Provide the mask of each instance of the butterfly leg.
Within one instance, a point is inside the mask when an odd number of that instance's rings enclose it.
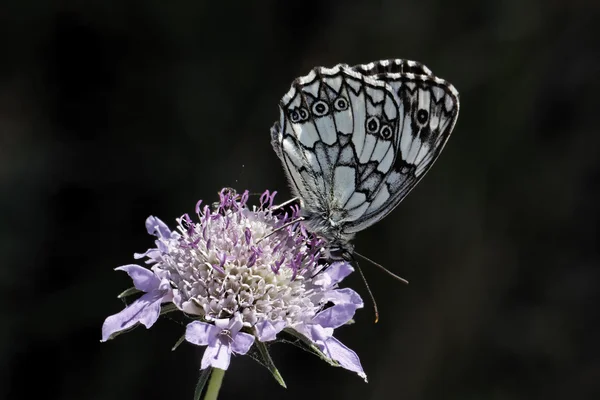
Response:
[[[297,197],[295,197],[278,205],[272,207],[271,210],[274,211],[282,208],[294,202],[299,200],[299,198]]]
[[[261,242],[261,241],[278,232],[292,225],[304,220],[303,216],[298,218],[293,220],[272,231],[266,235],[256,241],[257,244]]]

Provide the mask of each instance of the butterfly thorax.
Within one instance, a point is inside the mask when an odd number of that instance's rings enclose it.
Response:
[[[303,224],[308,231],[315,234],[327,242],[327,248],[328,254],[325,258],[340,259],[345,258],[347,254],[352,254],[353,248],[350,242],[355,235],[346,233],[343,230],[344,225],[343,210],[337,210],[314,211],[303,207],[302,216],[304,219]]]

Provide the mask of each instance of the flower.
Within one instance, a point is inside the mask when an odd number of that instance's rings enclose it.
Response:
[[[241,315],[237,314],[232,318],[215,320],[214,325],[198,321],[195,321],[187,325],[185,337],[188,342],[198,345],[207,346],[202,359],[201,366],[201,370],[210,366],[221,369],[226,370],[229,365],[231,353],[246,354],[254,342],[254,336],[240,331],[243,325]]]
[[[185,338],[190,343],[206,347],[200,369],[212,368],[227,369],[232,354],[246,354],[254,343],[276,340],[281,331],[295,332],[308,340],[327,357],[365,378],[358,356],[333,337],[334,330],[350,321],[356,310],[364,306],[359,294],[348,288],[340,289],[337,285],[354,270],[348,262],[327,263],[326,246],[323,240],[307,232],[299,221],[300,209],[296,206],[285,209],[273,206],[275,194],[267,191],[260,197],[260,207],[247,207],[248,191],[240,196],[231,190],[223,189],[220,193],[220,201],[211,207],[198,202],[196,206],[197,223],[185,213],[178,221],[177,229],[172,231],[158,218],[151,216],[146,221],[147,231],[156,237],[155,247],[134,256],[151,265],[151,270],[135,265],[126,267],[145,271],[145,278],[153,284],[142,288],[133,276],[135,287],[148,292],[116,316],[109,317],[105,323],[107,335],[103,334],[103,341],[119,330],[127,329],[139,321],[148,327],[157,320],[161,303],[170,302],[193,321],[187,325]],[[142,318],[139,310],[151,316]]]

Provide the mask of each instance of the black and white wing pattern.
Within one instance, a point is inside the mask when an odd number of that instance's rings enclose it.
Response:
[[[449,137],[458,116],[459,106],[458,92],[451,84],[434,76],[428,68],[418,62],[395,59],[354,66],[339,64],[332,68],[316,67],[309,74],[295,80],[290,89],[280,102],[280,119],[271,130],[273,148],[281,160],[296,196],[300,199],[306,226],[330,241],[343,245],[349,241],[353,235],[380,220],[396,207],[425,174],[439,155]]]

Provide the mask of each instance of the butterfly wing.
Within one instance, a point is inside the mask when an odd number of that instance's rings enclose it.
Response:
[[[337,226],[340,233],[350,235],[371,225],[391,211],[406,195],[424,174],[439,154],[449,135],[458,113],[458,96],[452,86],[437,78],[423,65],[411,61],[391,60],[351,67],[341,64],[330,69],[318,67],[305,76],[297,79],[280,103],[280,120],[271,130],[273,147],[283,163],[294,192],[301,200],[307,221],[320,220],[323,224],[323,231],[328,226]],[[427,111],[426,121],[422,109]]]
[[[306,76],[296,80],[289,91],[280,102],[280,121],[272,128],[272,139],[273,147],[285,166],[288,177],[297,195],[303,201],[303,210],[308,218],[319,217],[339,225],[360,219],[368,207],[367,197],[372,195],[386,174],[378,169],[390,168],[395,158],[394,144],[397,139],[398,103],[385,82],[369,78],[341,64],[330,69],[318,67]],[[378,183],[373,182],[377,175]],[[380,129],[385,134],[379,135]]]
[[[343,230],[347,233],[353,233],[362,230],[383,218],[397,206],[423,177],[437,159],[450,136],[457,119],[459,110],[459,95],[455,88],[449,83],[437,77],[425,66],[414,61],[402,60],[385,60],[379,62],[356,66],[355,70],[369,77],[386,83],[398,99],[399,130],[395,146],[397,156],[394,163],[388,171],[384,180],[380,183],[372,196],[368,198],[369,206],[361,217],[347,224]]]

